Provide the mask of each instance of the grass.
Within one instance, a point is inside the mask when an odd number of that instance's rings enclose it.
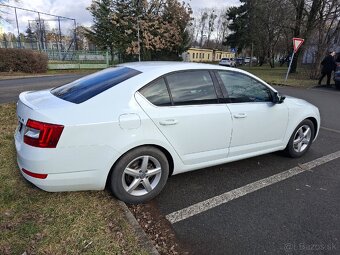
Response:
[[[244,66],[238,67],[255,75],[272,85],[285,85],[299,87],[309,87],[317,84],[317,82],[309,78],[309,72],[308,67],[302,66],[298,67],[297,72],[293,74],[289,74],[287,81],[285,81],[285,78],[288,68],[286,65],[281,67],[277,66],[275,68],[271,68],[267,65],[263,66],[253,66],[255,67]]]
[[[40,190],[24,180],[17,167],[13,136],[17,124],[15,112],[15,104],[1,104],[0,109],[0,236],[0,254],[38,254],[148,254],[140,248],[133,230],[128,223],[123,212],[118,203],[107,191],[85,192],[49,193]]]

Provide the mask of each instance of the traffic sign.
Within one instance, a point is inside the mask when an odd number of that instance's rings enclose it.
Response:
[[[231,52],[234,53],[238,52],[237,51],[237,48],[231,48]]]
[[[294,53],[296,53],[303,43],[304,41],[304,39],[298,38],[293,38],[293,41]]]

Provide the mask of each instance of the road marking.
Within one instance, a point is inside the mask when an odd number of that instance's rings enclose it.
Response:
[[[321,126],[320,128],[324,130],[331,131],[331,132],[340,133],[340,130],[337,130],[325,127]]]
[[[165,217],[173,224],[179,222],[193,216],[201,213],[218,206],[246,195],[253,192],[284,180],[299,174],[331,161],[340,158],[340,151],[324,156],[309,162],[305,163],[293,168],[275,175],[262,179],[244,186],[222,194],[206,200],[195,204],[180,210],[169,214]]]

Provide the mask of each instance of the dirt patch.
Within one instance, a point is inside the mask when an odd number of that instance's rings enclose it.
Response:
[[[160,254],[169,255],[183,254],[188,255],[192,254],[190,247],[186,244],[179,241],[176,237],[175,231],[169,221],[161,214],[155,201],[151,201],[146,204],[134,205],[128,205],[128,207],[135,217],[140,225],[148,236]]]

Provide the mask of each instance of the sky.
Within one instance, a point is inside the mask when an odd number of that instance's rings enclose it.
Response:
[[[77,23],[86,26],[90,26],[92,22],[92,17],[86,8],[91,4],[92,0],[30,0],[32,1],[24,0],[19,0],[19,3],[10,3],[10,5],[20,7],[26,9],[33,10],[76,19]],[[194,11],[194,13],[203,8],[215,8],[217,9],[231,6],[240,5],[239,0],[184,0],[190,4]],[[34,20],[38,15],[25,11],[17,10],[19,29],[24,30],[28,25],[28,20]],[[14,11],[13,9],[6,9],[11,20],[9,24],[2,24],[6,32],[11,31],[16,33],[16,25]],[[67,22],[63,22],[63,26],[68,27],[72,27],[72,21]],[[57,26],[57,22],[51,21],[49,25],[53,27]],[[55,18],[41,15],[41,19],[53,19]],[[24,32],[26,31],[19,31]]]

